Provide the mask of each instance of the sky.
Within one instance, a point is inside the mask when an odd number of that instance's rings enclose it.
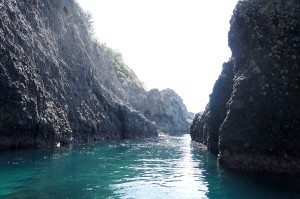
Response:
[[[177,94],[181,96],[188,110],[195,113],[203,111],[209,100],[209,94],[212,92],[213,86],[221,71],[223,63],[229,60],[231,52],[228,46],[228,40],[229,22],[235,6],[238,0],[128,0],[77,0],[83,9],[91,13],[94,21],[95,34],[101,43],[105,43],[112,48],[121,52],[125,63],[135,72],[141,81],[145,83],[147,90],[154,88],[162,89],[169,88],[175,90]]]

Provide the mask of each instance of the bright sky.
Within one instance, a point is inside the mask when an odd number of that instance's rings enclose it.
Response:
[[[205,109],[207,103],[214,84],[222,68],[222,64],[228,60],[231,55],[231,51],[228,47],[227,37],[229,28],[229,23],[234,7],[238,0],[122,0],[78,0],[83,9],[92,13],[94,20],[94,27],[98,38],[100,42],[105,43],[109,46],[120,51],[126,64],[133,69],[141,81],[145,83],[148,90],[155,88],[161,89],[170,88],[174,90],[181,96],[189,111],[196,113]]]

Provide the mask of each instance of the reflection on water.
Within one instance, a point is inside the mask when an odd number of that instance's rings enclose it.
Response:
[[[193,159],[191,152],[189,139],[183,139],[183,137],[165,137],[153,142],[142,143],[136,144],[132,149],[135,151],[129,155],[136,156],[128,158],[135,160],[130,163],[126,164],[121,168],[129,174],[125,179],[119,179],[110,186],[117,194],[123,198],[192,198],[206,198],[205,194],[207,191],[207,187],[201,177],[202,170],[198,168],[201,161]]]
[[[300,198],[299,185],[297,180],[279,178],[266,181],[265,177],[234,173],[218,167],[216,163],[216,157],[204,148],[190,141],[189,135],[175,137],[167,136],[140,141],[110,141],[93,145],[88,145],[72,147],[66,147],[50,149],[26,150],[14,152],[0,152],[0,198],[129,198],[181,198],[191,199],[196,198],[228,198],[232,199],[239,198]]]

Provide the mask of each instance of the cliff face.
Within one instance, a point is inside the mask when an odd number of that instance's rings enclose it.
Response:
[[[210,149],[219,154],[219,163],[231,168],[255,171],[264,171],[282,173],[300,173],[300,94],[299,90],[300,82],[300,37],[300,15],[298,11],[300,7],[300,2],[296,0],[275,0],[271,1],[259,0],[239,1],[232,16],[229,37],[229,45],[232,51],[232,59],[224,65],[223,71],[216,83],[208,105],[203,115],[195,118],[192,126],[191,133],[193,139],[208,145]]]
[[[148,91],[144,103],[145,103],[144,110],[144,115],[149,119],[157,124],[159,130],[169,133],[174,134],[181,134],[189,132],[188,113],[186,107],[183,102],[180,96],[176,94],[174,90],[170,89],[165,89],[161,91],[155,89],[151,89],[153,90]]]
[[[161,91],[157,89],[153,89],[149,91],[145,91],[144,89],[131,84],[126,86],[128,93],[128,100],[132,105],[135,108],[141,112],[148,119],[155,122],[159,130],[166,133],[175,134],[181,134],[188,133],[190,125],[188,121],[189,117],[189,113],[181,98],[174,90],[170,89],[165,89]]]
[[[101,48],[93,43],[88,35],[87,30],[76,25],[72,16],[74,2],[70,0],[47,0],[43,1],[29,0],[16,1],[12,0],[5,0],[0,3],[0,132],[0,148],[52,145],[57,142],[66,143],[84,141],[92,141],[100,139],[125,138],[140,138],[157,136],[156,126],[125,103],[126,97],[111,63]]]
[[[126,99],[126,103],[131,106],[138,111],[148,119],[156,123],[158,129],[163,132],[171,134],[181,134],[189,132],[189,127],[193,118],[194,114],[192,113],[188,113],[186,107],[183,102],[181,98],[176,92],[171,89],[165,89],[161,91],[154,89],[147,91],[144,86],[132,69],[129,68],[123,61],[121,53],[106,46],[107,45],[102,45],[105,52],[108,55],[112,62],[118,78],[121,84],[125,94]]]
[[[219,131],[220,127],[224,120],[226,116],[227,111],[226,104],[232,92],[233,76],[233,61],[229,61],[228,63],[224,63],[222,72],[215,84],[213,90],[212,94],[210,96],[210,101],[202,115],[197,114],[192,123],[190,132],[192,140],[203,143],[211,150],[215,153],[218,153]]]

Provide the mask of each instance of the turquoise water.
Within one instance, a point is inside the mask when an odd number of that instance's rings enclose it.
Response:
[[[281,176],[282,177],[242,174],[229,171],[217,166],[216,157],[200,146],[191,142],[189,135],[175,137],[167,136],[140,141],[109,141],[92,145],[86,145],[48,149],[25,150],[0,153],[0,198],[31,198],[81,198],[124,198],[145,199],[149,198],[158,199],[185,199],[201,198],[220,199],[242,199],[246,198],[281,199],[300,199],[300,186],[299,179]]]

